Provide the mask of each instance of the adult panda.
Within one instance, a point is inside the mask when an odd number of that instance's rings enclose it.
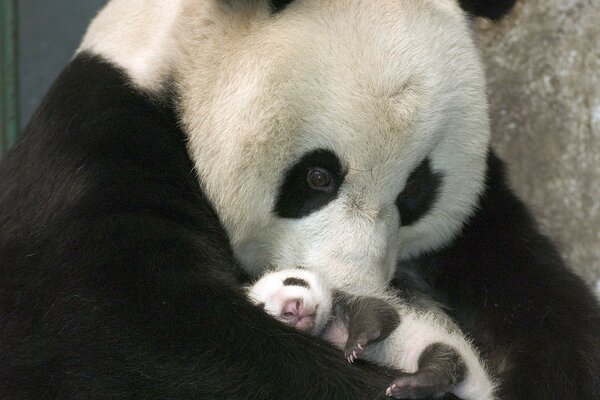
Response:
[[[76,57],[53,86],[16,147],[0,163],[0,398],[86,398],[371,399],[382,395],[394,372],[367,365],[349,366],[331,346],[288,329],[250,305],[236,283],[239,275],[259,273],[268,263],[283,268],[302,264],[327,276],[349,291],[362,292],[381,289],[397,270],[395,283],[412,292],[422,291],[445,303],[462,328],[473,337],[502,381],[501,399],[597,398],[600,392],[600,309],[587,288],[563,266],[553,247],[538,233],[522,204],[507,189],[500,161],[488,150],[489,134],[484,78],[464,13],[453,0],[370,1],[112,0],[93,22]],[[498,18],[513,1],[462,1],[462,6],[474,13]]]

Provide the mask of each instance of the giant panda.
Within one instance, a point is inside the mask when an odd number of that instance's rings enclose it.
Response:
[[[500,384],[500,399],[591,399],[600,397],[600,309],[589,289],[564,266],[552,244],[538,232],[526,209],[507,186],[501,161],[490,151],[485,79],[470,30],[470,16],[500,17],[515,1],[395,0],[111,0],[93,21],[75,57],[54,84],[17,144],[0,163],[0,398],[291,399],[371,399],[381,397],[395,372],[372,364],[349,365],[332,346],[278,323],[248,302],[238,283],[267,269],[303,266],[325,276],[349,292],[364,293],[386,289],[390,279],[401,297],[430,299],[443,305],[482,353]]]

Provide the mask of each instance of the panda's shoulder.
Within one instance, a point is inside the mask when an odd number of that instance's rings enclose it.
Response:
[[[215,227],[211,232],[218,232],[224,239],[215,241],[227,247],[225,236],[211,207],[200,190],[191,160],[187,152],[184,135],[179,128],[174,111],[169,106],[168,100],[158,101],[155,96],[138,89],[131,82],[124,71],[99,56],[81,52],[70,63],[51,88],[17,144],[0,162],[0,218],[2,222],[5,248],[11,243],[19,248],[27,245],[18,239],[33,231],[49,238],[58,237],[73,229],[74,224],[90,223],[104,215],[103,229],[119,229],[119,218],[135,214],[138,229],[155,229],[158,224],[170,223],[183,232],[187,227],[203,225]],[[169,237],[168,231],[160,236]]]

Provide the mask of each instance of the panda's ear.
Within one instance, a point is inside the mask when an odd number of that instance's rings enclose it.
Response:
[[[516,0],[458,0],[461,6],[465,11],[474,16],[478,16],[488,18],[492,20],[498,20],[510,11],[516,2]]]

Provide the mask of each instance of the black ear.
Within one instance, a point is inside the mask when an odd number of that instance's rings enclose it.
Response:
[[[510,11],[516,2],[516,0],[458,0],[461,6],[465,11],[474,16],[479,16],[488,18],[492,20],[498,20]]]

